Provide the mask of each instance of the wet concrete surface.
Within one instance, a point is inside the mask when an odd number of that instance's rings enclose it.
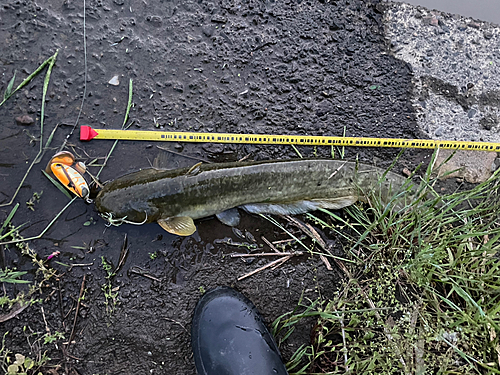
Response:
[[[473,1],[467,0],[407,0],[403,2],[416,6],[421,6],[433,10],[437,10],[453,14],[457,14],[462,16],[469,17],[479,20],[491,22],[500,25],[500,8],[497,0],[477,0]]]
[[[391,44],[391,49],[395,56],[411,65],[414,75],[413,83],[414,87],[413,105],[417,113],[417,120],[421,129],[431,138],[438,139],[485,141],[498,142],[500,138],[498,134],[500,109],[500,28],[494,25],[455,15],[430,11],[424,8],[417,8],[407,5],[390,5],[386,14],[387,34]]]
[[[393,52],[384,22],[384,5],[374,2],[340,0],[335,2],[185,1],[146,2],[134,0],[87,1],[86,22],[88,72],[86,94],[80,124],[116,129],[121,127],[128,96],[128,80],[133,79],[132,129],[321,135],[347,135],[413,138],[427,135],[418,122],[413,95],[417,68]],[[165,232],[157,225],[107,227],[92,206],[78,200],[68,209],[42,239],[29,243],[42,259],[56,250],[62,252],[56,260],[65,264],[92,264],[70,268],[50,260],[60,275],[43,289],[44,312],[48,327],[69,336],[81,283],[85,275],[85,300],[77,319],[75,339],[66,353],[52,346],[48,352],[54,363],[61,364],[60,373],[159,374],[195,374],[189,342],[190,318],[201,290],[228,284],[245,293],[259,308],[268,322],[295,308],[302,294],[308,299],[329,298],[338,286],[339,272],[329,271],[318,258],[305,256],[274,271],[265,271],[240,282],[236,278],[266,263],[258,258],[246,263],[226,256],[233,251],[246,251],[227,244],[227,238],[242,242],[235,233],[212,218],[197,222],[198,230],[192,237],[179,238]],[[41,173],[52,152],[61,145],[76,120],[84,90],[83,4],[70,0],[64,2],[7,0],[0,9],[0,38],[2,45],[0,89],[4,90],[16,70],[18,83],[58,49],[59,53],[49,85],[45,116],[45,138],[58,123],[51,150],[29,175],[16,201],[22,203],[13,224],[28,223],[21,233],[25,238],[39,233],[68,201]],[[0,107],[0,200],[7,202],[38,149],[39,128],[43,75],[40,75]],[[291,147],[278,146],[161,144],[180,154],[215,161],[297,157]],[[101,176],[103,182],[150,165],[161,151],[149,142],[119,142]],[[7,343],[17,351],[29,351],[22,329],[25,325],[41,333],[46,329],[39,305],[34,305],[1,328],[12,332]],[[119,301],[113,314],[108,314],[101,288],[105,280],[101,256],[117,266],[124,235],[128,235],[130,253],[113,282]],[[80,142],[74,134],[67,145],[83,162],[102,161],[113,142],[107,141]],[[249,231],[263,247],[262,235],[273,242],[287,237],[261,218],[244,214],[239,229]],[[346,157],[388,167],[398,150],[368,149],[346,149]],[[302,323],[281,349],[286,360],[300,344],[308,343],[312,321]],[[7,266],[29,270],[33,267],[14,246],[5,247]],[[427,160],[430,152],[407,151],[397,167],[398,171]],[[192,166],[193,160],[168,153],[168,168]],[[303,147],[299,150],[306,157],[330,157],[332,150]],[[344,250],[335,235],[318,228],[339,255]],[[37,192],[44,191],[33,212],[24,204]],[[18,125],[16,117],[30,115],[36,122],[31,125]],[[132,273],[137,265],[158,281]],[[10,211],[10,207],[0,209],[2,222]],[[107,83],[118,74],[119,85]],[[23,286],[14,286],[11,293],[21,290]]]

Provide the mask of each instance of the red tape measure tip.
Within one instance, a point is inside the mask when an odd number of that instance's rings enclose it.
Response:
[[[93,139],[94,137],[98,135],[98,133],[93,129],[89,126],[83,125],[80,128],[80,140],[83,141],[89,141]]]

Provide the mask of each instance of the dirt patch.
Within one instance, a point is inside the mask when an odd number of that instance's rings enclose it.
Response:
[[[246,133],[273,133],[319,135],[348,135],[411,138],[420,136],[411,104],[411,67],[387,53],[381,14],[375,3],[348,0],[331,2],[185,1],[90,0],[86,9],[87,61],[87,86],[80,124],[116,129],[121,126],[127,101],[129,79],[133,79],[132,129],[165,129]],[[267,262],[256,258],[248,263],[226,256],[233,251],[244,251],[222,243],[224,238],[241,241],[233,231],[212,218],[198,222],[198,233],[186,239],[166,234],[158,225],[106,227],[92,206],[77,200],[42,238],[29,244],[43,259],[56,250],[62,253],[49,262],[60,276],[42,290],[42,304],[35,304],[4,325],[3,330],[11,332],[6,341],[12,350],[28,355],[31,349],[25,336],[30,332],[61,332],[69,339],[82,280],[85,275],[84,296],[76,322],[74,344],[44,345],[53,363],[60,363],[65,371],[84,374],[122,373],[195,374],[189,342],[190,316],[202,290],[228,284],[248,295],[269,322],[296,306],[303,292],[306,298],[328,297],[337,287],[338,272],[328,271],[318,258],[305,256],[274,271],[266,271],[238,283],[237,277]],[[0,87],[5,89],[15,70],[22,80],[56,50],[60,51],[51,78],[46,105],[46,136],[59,123],[52,145],[59,146],[75,123],[84,91],[83,4],[70,0],[61,3],[8,0],[0,10],[0,38],[2,46]],[[39,76],[1,107],[2,125],[0,129],[0,200],[7,202],[37,151],[43,76]],[[68,201],[40,172],[49,158],[49,154],[29,175],[16,201],[22,204],[13,221],[17,225],[27,222],[21,233],[25,238],[39,233]],[[297,157],[292,148],[277,146],[164,144],[178,153],[214,161]],[[150,165],[159,151],[152,143],[120,142],[101,177],[104,181]],[[127,260],[113,280],[118,302],[111,313],[107,312],[103,290],[106,275],[101,256],[116,268],[125,232],[131,249]],[[69,148],[87,163],[106,154],[112,141],[79,142],[75,135],[69,139]],[[245,215],[239,229],[251,231],[260,246],[262,234],[271,241],[285,237],[265,220]],[[391,164],[396,150],[347,149],[344,157],[384,166]],[[14,246],[5,247],[5,265],[33,272],[31,264]],[[301,343],[308,342],[311,325],[303,324],[282,349],[286,360]],[[401,163],[411,168],[429,156],[429,152],[406,152]],[[194,163],[190,159],[171,154],[168,168],[187,167]],[[331,149],[299,148],[304,156],[330,157]],[[43,194],[31,211],[24,203],[43,190]],[[156,280],[130,272],[137,265]],[[30,116],[35,124],[17,124],[16,118]],[[1,208],[2,221],[11,208]],[[332,243],[336,240],[332,233],[323,233]],[[70,268],[62,264],[89,264]],[[24,288],[15,284],[12,294]]]

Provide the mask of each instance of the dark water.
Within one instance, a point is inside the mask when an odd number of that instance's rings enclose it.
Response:
[[[430,9],[435,9],[464,16],[478,19],[495,23],[500,25],[500,0],[421,0],[405,0],[404,2],[415,5],[420,5]]]

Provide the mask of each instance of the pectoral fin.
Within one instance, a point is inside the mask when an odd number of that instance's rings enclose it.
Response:
[[[188,236],[192,234],[196,231],[196,227],[194,223],[192,218],[185,216],[187,217],[171,217],[164,219],[159,219],[158,224],[165,230],[170,233],[175,234],[181,236]]]
[[[237,209],[238,208],[233,208],[222,212],[218,214],[216,214],[216,217],[224,224],[229,226],[234,227],[238,225],[240,221],[240,215]]]
[[[357,201],[357,197],[351,196],[345,196],[345,197],[325,199],[317,199],[300,201],[291,203],[275,204],[260,203],[256,204],[247,204],[240,207],[248,212],[256,214],[265,214],[292,215],[302,214],[313,211],[319,208],[332,209],[339,209],[351,205]]]

